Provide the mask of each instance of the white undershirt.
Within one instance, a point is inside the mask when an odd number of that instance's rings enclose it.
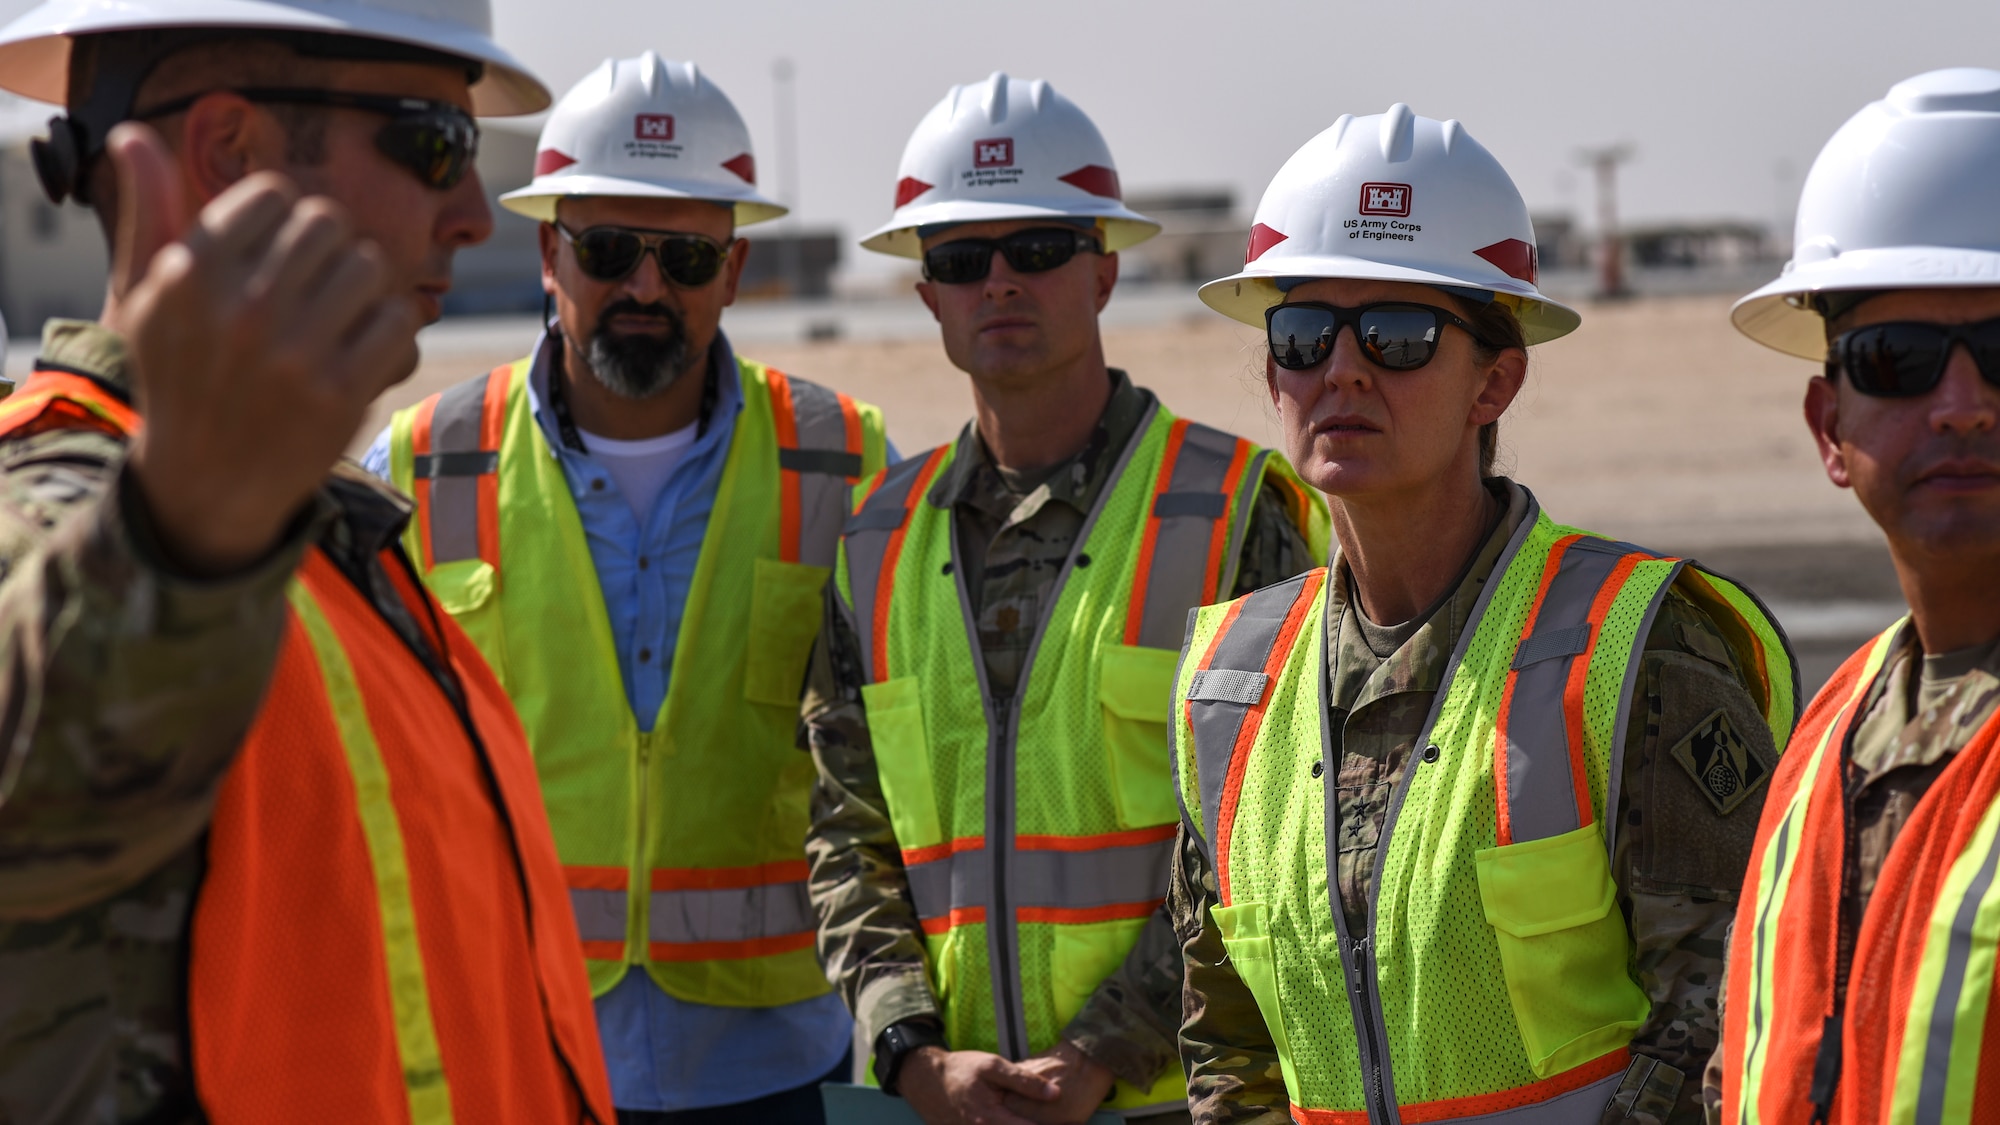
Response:
[[[591,458],[602,467],[630,506],[642,527],[648,518],[665,484],[696,440],[698,423],[692,423],[683,428],[657,437],[633,441],[622,441],[579,430]]]

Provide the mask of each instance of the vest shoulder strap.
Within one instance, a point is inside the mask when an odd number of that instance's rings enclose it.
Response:
[[[447,562],[481,558],[497,571],[500,567],[498,469],[511,379],[516,365],[507,364],[431,396],[417,406],[411,429],[413,495],[417,504],[418,536],[426,572]]]
[[[23,437],[54,429],[94,429],[120,438],[136,433],[141,420],[124,396],[97,379],[79,373],[46,367],[36,370],[21,386],[0,403],[0,437]]]
[[[1188,809],[1198,840],[1220,879],[1226,870],[1228,841],[1252,747],[1256,742],[1275,682],[1283,670],[1327,579],[1329,571],[1322,567],[1203,612],[1223,611],[1221,624],[1199,655],[1184,698],[1188,726],[1193,736],[1193,759],[1200,805],[1198,822]]]
[[[896,569],[911,518],[954,448],[950,443],[936,447],[921,458],[909,458],[885,469],[861,487],[859,501],[842,529],[842,542],[863,661],[873,683],[888,680],[886,633]]]
[[[1124,644],[1176,650],[1183,636],[1188,608],[1212,602],[1225,594],[1248,522],[1246,509],[1228,518],[1245,481],[1259,479],[1270,451],[1222,431],[1184,419],[1173,419],[1144,526],[1126,621]]]
[[[780,480],[780,557],[782,561],[832,567],[851,489],[863,473],[867,438],[860,406],[847,395],[739,358],[748,392],[758,380],[753,372],[761,372],[776,431]]]

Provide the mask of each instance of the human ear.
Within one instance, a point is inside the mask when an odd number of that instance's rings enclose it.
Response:
[[[1476,427],[1500,420],[1524,386],[1527,364],[1527,352],[1522,347],[1501,348],[1494,359],[1485,365],[1478,394],[1474,399],[1469,420]]]
[[[1851,479],[1839,438],[1839,394],[1837,386],[1824,376],[1814,376],[1808,385],[1803,403],[1804,418],[1816,442],[1827,478],[1838,487],[1851,488]]]

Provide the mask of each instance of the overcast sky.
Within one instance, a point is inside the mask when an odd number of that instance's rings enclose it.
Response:
[[[785,183],[775,132],[772,62],[788,57],[797,71],[802,218],[859,236],[888,217],[898,157],[912,127],[952,84],[979,80],[995,69],[1048,80],[1092,115],[1109,141],[1127,192],[1177,186],[1230,186],[1246,214],[1285,157],[1342,113],[1368,114],[1405,100],[1421,115],[1458,119],[1503,162],[1536,212],[1590,211],[1594,196],[1574,157],[1579,146],[1625,141],[1638,148],[1621,181],[1627,219],[1728,217],[1773,221],[1788,212],[1809,161],[1838,124],[1901,77],[1945,65],[2000,65],[2000,4],[1992,0],[1670,0],[1292,2],[1288,0],[990,0],[983,4],[941,0],[493,0],[498,38],[560,93],[607,55],[653,50],[697,62],[729,94],[749,121],[765,186]],[[29,0],[0,0],[0,15],[12,18]]]

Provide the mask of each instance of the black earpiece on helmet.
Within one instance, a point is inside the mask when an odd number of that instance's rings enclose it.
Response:
[[[30,155],[38,179],[51,202],[60,205],[67,197],[75,197],[80,204],[88,204],[86,186],[83,171],[85,163],[84,151],[87,144],[82,127],[68,117],[58,116],[49,119],[49,137],[33,139],[30,143]]]

